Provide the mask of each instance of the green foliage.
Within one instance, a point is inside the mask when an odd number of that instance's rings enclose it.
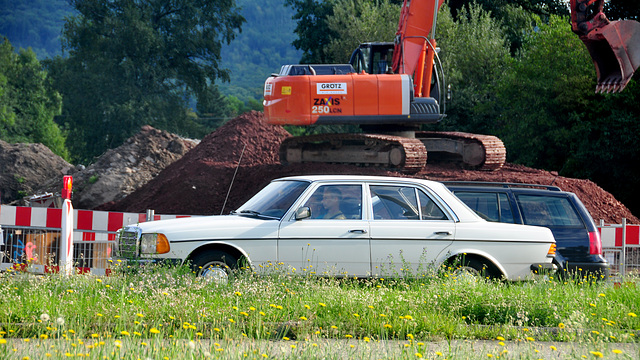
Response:
[[[190,114],[187,100],[192,97],[205,103],[212,103],[212,88],[217,79],[229,80],[228,70],[219,67],[221,46],[234,38],[244,20],[239,14],[234,1],[181,0],[168,2],[164,0],[116,1],[93,0],[72,0],[71,3],[80,14],[68,19],[63,31],[63,47],[69,54],[68,59],[58,57],[47,63],[58,88],[65,98],[62,122],[68,127],[70,135],[68,145],[76,160],[86,162],[110,148],[116,147],[146,124],[173,132],[193,137],[202,136],[204,131]]]
[[[604,11],[608,19],[613,20],[619,20],[630,19],[640,21],[640,3],[636,0],[610,0],[604,3]]]
[[[11,1],[0,1],[0,36],[5,35],[17,49],[24,49],[31,48],[36,54],[39,60],[61,54],[61,37],[60,30],[63,25],[65,17],[71,14],[73,10],[67,0],[15,0]]]
[[[447,117],[439,128],[461,131],[467,131],[479,133],[491,133],[491,120],[486,120],[494,114],[487,114],[483,107],[494,100],[496,95],[495,88],[501,76],[512,65],[512,60],[509,55],[509,48],[503,31],[498,22],[479,6],[475,5],[460,10],[458,20],[455,22],[443,4],[437,23],[439,45],[441,49],[440,56],[442,60],[447,84],[451,86],[452,98],[447,107]]]
[[[230,70],[230,83],[219,84],[221,92],[228,96],[234,96],[246,103],[257,100],[262,101],[264,81],[273,73],[277,73],[282,65],[298,63],[301,53],[291,45],[295,38],[294,30],[295,24],[291,19],[294,10],[284,6],[284,0],[238,0],[238,4],[242,7],[242,15],[246,18],[247,23],[231,44],[222,47],[222,64]],[[257,109],[254,105],[244,104],[252,108]]]
[[[526,40],[519,58],[512,70],[503,77],[498,92],[496,117],[494,121],[495,131],[507,146],[509,159],[533,167],[558,170],[562,168],[581,137],[579,134],[584,130],[583,115],[593,91],[595,77],[589,56],[583,44],[571,31],[567,18],[552,16],[548,25],[541,25],[539,31],[531,34]]]
[[[20,50],[20,54],[16,54],[10,42],[5,38],[0,44],[0,138],[8,142],[42,143],[58,155],[64,158],[68,158],[64,135],[54,121],[54,116],[60,114],[62,101],[60,94],[52,89],[48,75],[42,68],[33,51],[29,50]]]
[[[352,52],[357,48],[360,43],[369,42],[392,42],[398,25],[398,19],[400,12],[400,6],[385,0],[374,3],[369,0],[336,0],[333,14],[327,17],[326,23],[330,31],[335,35],[324,48],[325,60],[331,63],[347,63]]]
[[[319,63],[328,63],[327,55],[324,50],[331,40],[337,36],[328,26],[326,19],[333,14],[335,1],[331,0],[286,0],[285,4],[294,9],[295,14],[292,18],[298,22],[294,32],[298,35],[298,39],[293,41],[293,45],[298,49],[304,51],[300,63],[308,64]]]

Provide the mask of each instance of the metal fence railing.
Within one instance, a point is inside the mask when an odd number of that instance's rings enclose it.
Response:
[[[12,269],[19,269],[37,273],[57,272],[59,260],[61,229],[12,226],[2,226],[2,240],[0,240],[0,270]],[[85,231],[73,233],[74,251],[73,262],[78,272],[94,272],[100,274],[105,274],[109,272],[109,260],[115,240],[109,240],[109,234],[115,234],[115,232],[99,231]]]

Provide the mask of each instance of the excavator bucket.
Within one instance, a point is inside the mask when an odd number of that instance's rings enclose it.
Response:
[[[632,20],[623,20],[621,21],[613,21],[601,27],[596,28],[587,34],[580,37],[586,46],[596,67],[597,77],[596,92],[618,92],[623,90],[640,64],[640,23]]]

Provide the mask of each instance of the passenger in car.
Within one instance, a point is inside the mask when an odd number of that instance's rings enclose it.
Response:
[[[326,212],[323,218],[326,219],[347,219],[340,209],[340,203],[342,199],[342,195],[340,190],[335,187],[327,187],[323,194],[322,204],[326,211]]]

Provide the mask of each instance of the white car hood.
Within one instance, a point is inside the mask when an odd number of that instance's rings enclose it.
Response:
[[[138,229],[142,233],[161,233],[166,235],[169,241],[183,241],[207,239],[223,239],[232,238],[236,239],[249,238],[260,238],[273,236],[277,236],[277,230],[279,226],[279,220],[269,220],[247,216],[227,215],[218,215],[214,216],[209,216],[164,220],[141,223],[134,226],[129,226],[124,229],[135,231]]]

